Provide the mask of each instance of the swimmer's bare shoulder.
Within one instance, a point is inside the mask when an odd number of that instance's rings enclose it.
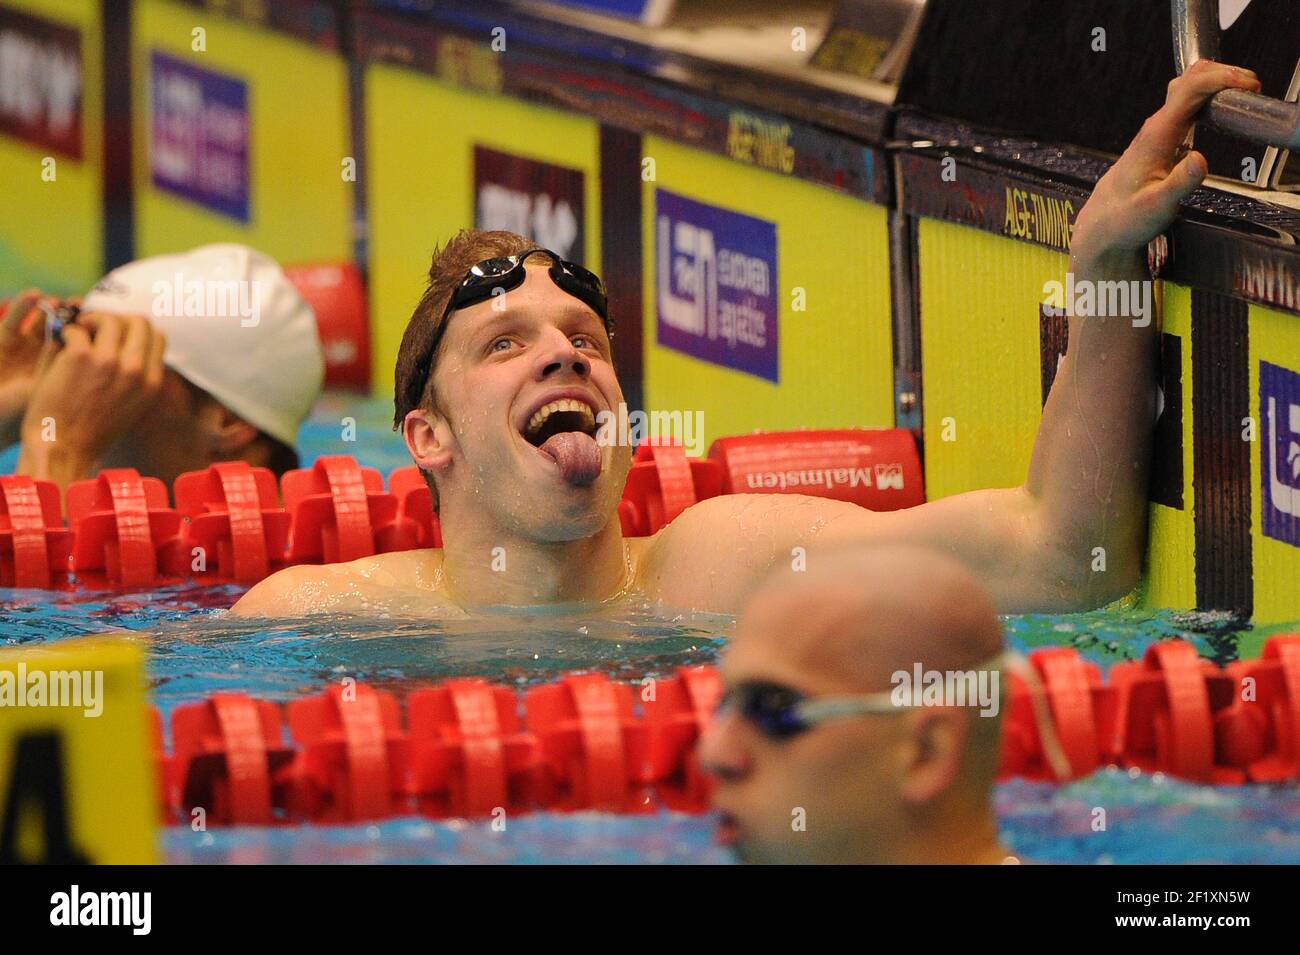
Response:
[[[778,562],[794,560],[793,548],[832,538],[857,540],[875,533],[878,515],[853,504],[803,495],[733,494],[708,499],[689,507],[647,544],[637,563],[637,582],[643,593],[669,607],[720,613],[737,613],[751,588]]]
[[[251,588],[231,609],[230,613],[243,616],[272,617],[303,616],[327,612],[340,613],[381,610],[387,611],[444,609],[451,610],[455,606],[441,597],[442,550],[431,548],[376,555],[342,563],[292,566],[271,575]]]
[[[1034,500],[1024,487],[973,490],[900,510],[874,512],[849,502],[792,494],[736,494],[707,499],[687,509],[653,539],[637,568],[641,590],[668,606],[724,613],[736,613],[750,591],[767,573],[783,564],[795,571],[805,567],[830,545],[900,542],[929,546],[970,566],[990,592],[1000,612],[1031,612],[1069,606],[1070,594],[1081,593],[1077,608],[1094,607],[1123,594],[1098,599],[1076,581],[1087,565],[1060,543],[1042,539],[1042,523],[1033,520]]]

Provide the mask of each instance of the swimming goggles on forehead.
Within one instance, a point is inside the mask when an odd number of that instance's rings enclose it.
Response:
[[[780,683],[765,681],[745,681],[731,688],[725,693],[719,706],[719,712],[732,709],[768,739],[783,740],[796,736],[824,723],[844,718],[868,715],[883,715],[903,712],[913,707],[914,703],[897,703],[893,690],[847,696],[809,697],[799,691]],[[975,672],[1002,669],[1009,661],[1008,654],[1000,653],[991,659],[969,669]]]
[[[456,310],[473,305],[521,285],[526,277],[526,260],[531,256],[539,253],[552,259],[548,272],[557,287],[588,305],[608,327],[609,323],[606,291],[599,277],[582,266],[563,259],[554,252],[539,247],[528,250],[518,255],[488,258],[471,267],[453,292],[443,317]]]
[[[553,260],[548,272],[557,287],[588,305],[601,319],[608,334],[613,335],[608,312],[607,295],[601,279],[594,273],[575,263],[563,259],[552,251],[538,247],[516,255],[485,259],[472,266],[454,290],[431,342],[418,366],[426,379],[438,347],[447,327],[447,317],[456,310],[468,307],[518,287],[527,277],[525,262],[529,256],[540,253]]]

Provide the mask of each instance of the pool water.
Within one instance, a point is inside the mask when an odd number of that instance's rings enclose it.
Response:
[[[12,646],[122,628],[136,631],[149,648],[150,697],[166,717],[175,706],[227,689],[283,702],[348,677],[398,693],[453,676],[486,675],[520,688],[578,669],[597,669],[615,679],[633,680],[716,659],[732,626],[731,617],[687,613],[666,620],[637,605],[579,615],[542,610],[502,611],[448,625],[398,618],[310,618],[267,621],[227,618],[222,613],[242,592],[238,587],[202,588],[179,586],[133,595],[0,591],[0,645]],[[1300,862],[1300,786],[1203,787],[1163,776],[1108,769],[1066,786],[1010,781],[997,786],[996,807],[1006,844],[1026,857],[1047,862],[1107,863]],[[200,833],[178,825],[163,832],[165,857],[172,862],[635,862],[726,863],[732,857],[712,842],[712,818],[663,813],[651,816],[537,813],[509,818],[503,833],[482,822],[407,818],[355,826],[213,829]],[[1099,612],[1006,617],[1009,643],[1021,652],[1051,644],[1069,644],[1104,668],[1119,660],[1137,659],[1154,640],[1181,636],[1224,663],[1240,643],[1257,640],[1253,630],[1232,630],[1222,616],[1167,612]],[[1097,808],[1105,809],[1106,830],[1093,831]]]
[[[1065,787],[1013,781],[999,785],[994,799],[1004,843],[1024,859],[1048,863],[1118,864],[1243,863],[1293,864],[1300,860],[1300,802],[1295,791],[1258,787],[1220,788],[1192,785],[1157,775],[1131,776],[1112,768]],[[248,827],[196,833],[180,826],[166,831],[164,845],[167,860],[177,863],[594,863],[617,864],[670,863],[727,864],[735,861],[729,852],[713,843],[713,817],[663,813],[655,816],[617,816],[599,813],[541,814],[508,819],[504,833],[481,821],[439,822],[411,817],[372,825],[267,829]],[[1107,831],[1092,830],[1096,807],[1107,810]]]
[[[180,585],[137,594],[0,590],[0,647],[12,647],[117,629],[132,630],[149,649],[150,697],[166,718],[175,707],[224,689],[282,702],[350,677],[397,694],[455,676],[485,676],[519,688],[577,669],[596,669],[618,680],[666,674],[678,666],[715,661],[734,623],[730,617],[692,613],[666,618],[634,603],[580,615],[552,610],[502,611],[444,624],[415,619],[326,617],[269,621],[226,618],[223,612],[243,593],[241,588]],[[1294,863],[1300,861],[1300,785],[1212,787],[1111,768],[1065,786],[1012,781],[998,785],[995,804],[1006,845],[1026,858],[1045,862],[1106,863]],[[500,833],[485,822],[404,818],[378,824],[217,829],[197,833],[180,825],[163,831],[164,855],[171,862],[493,862],[727,863],[732,856],[712,842],[713,818],[672,814],[626,817],[597,813],[537,813],[510,818]],[[1228,615],[1134,610],[1109,610],[1067,615],[1024,615],[1005,618],[1008,642],[1020,652],[1051,645],[1069,645],[1105,670],[1116,661],[1138,659],[1153,641],[1177,637],[1192,640],[1202,655],[1219,663],[1257,655],[1267,635],[1300,626],[1255,628]],[[400,443],[386,431],[387,402],[331,396],[319,404],[302,435],[305,462],[321,454],[350,454],[385,473],[408,462]],[[1097,809],[1105,809],[1105,830],[1094,831]],[[356,442],[350,440],[349,418],[355,419]]]

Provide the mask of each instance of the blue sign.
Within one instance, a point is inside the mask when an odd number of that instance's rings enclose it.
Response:
[[[1262,447],[1262,528],[1265,536],[1300,547],[1300,373],[1260,361],[1260,404],[1264,433]]]
[[[639,20],[651,26],[661,25],[667,17],[673,5],[673,0],[557,0],[559,5],[580,8],[601,13]]]
[[[742,371],[776,383],[778,379],[777,239],[776,224],[686,198],[660,189],[655,192],[657,343],[707,362]]]
[[[247,85],[241,80],[205,69],[156,51],[151,55],[152,125],[150,160],[152,180],[154,186],[244,222],[249,220],[249,127]]]

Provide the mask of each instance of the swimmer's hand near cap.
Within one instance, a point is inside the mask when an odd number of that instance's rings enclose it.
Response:
[[[97,461],[125,434],[156,401],[163,384],[165,336],[143,315],[119,315],[82,310],[75,321],[62,325],[62,346],[50,341],[42,354],[37,380],[21,424],[22,449],[17,472],[64,482],[88,476]]]
[[[19,426],[36,382],[46,334],[46,318],[43,309],[46,301],[38,289],[28,289],[0,307],[0,442],[6,445],[15,443],[19,438]]]
[[[250,247],[234,243],[214,243],[177,254],[156,256],[122,265],[108,274],[85,296],[84,311],[122,315],[148,315],[155,328],[167,335],[166,367],[206,393],[246,423],[290,447],[296,446],[299,429],[322,388],[325,362],[314,312],[274,260]],[[215,284],[239,291],[232,295],[206,296],[197,310],[191,307],[187,288],[215,289]]]

